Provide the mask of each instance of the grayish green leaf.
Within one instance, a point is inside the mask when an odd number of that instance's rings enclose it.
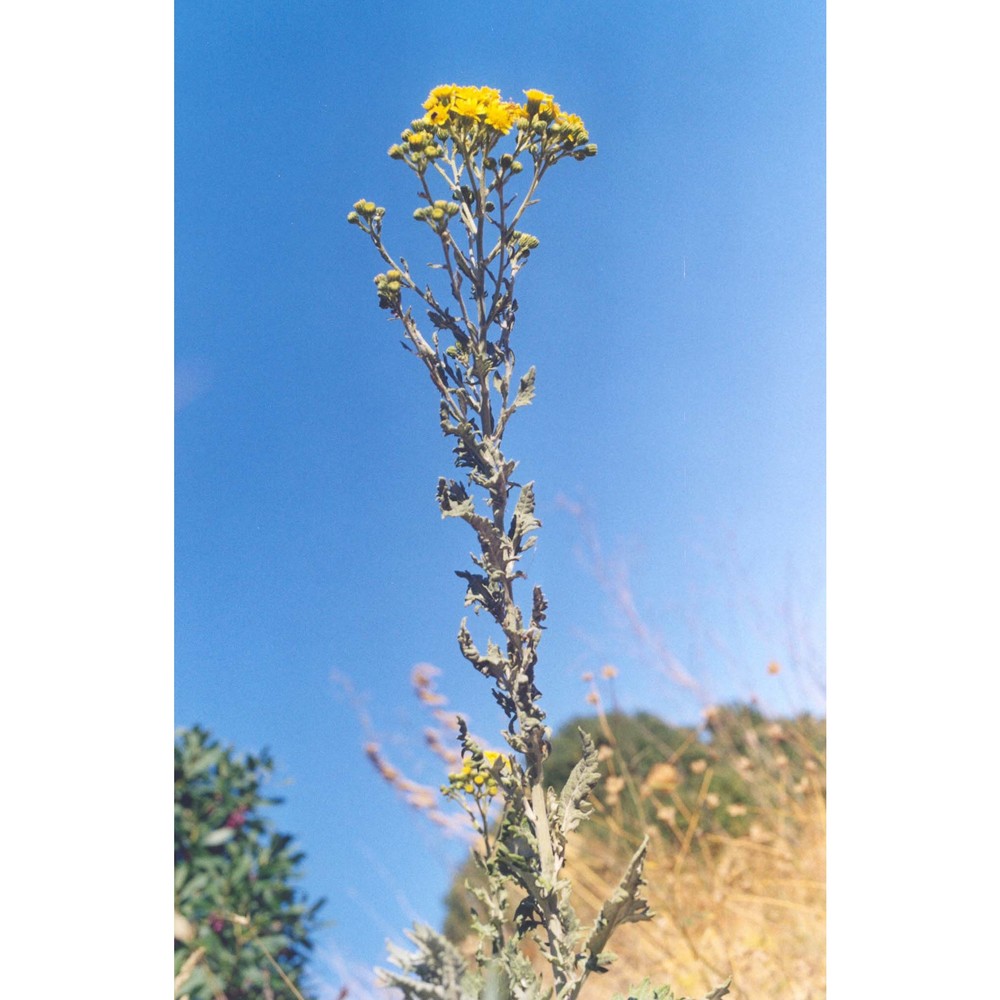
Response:
[[[644,921],[652,916],[642,890],[645,885],[643,866],[649,841],[647,836],[632,858],[618,886],[601,908],[585,947],[590,960],[594,960],[602,952],[615,929],[624,923]]]
[[[573,768],[559,798],[560,828],[564,836],[578,827],[580,823],[590,815],[592,810],[587,801],[593,789],[599,781],[601,776],[598,761],[598,754],[592,738],[580,728],[583,756]]]
[[[535,387],[536,369],[532,365],[525,374],[520,378],[518,391],[513,406],[518,407],[530,405],[535,395]]]

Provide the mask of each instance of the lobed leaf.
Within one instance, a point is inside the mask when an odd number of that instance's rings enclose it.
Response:
[[[573,768],[564,786],[559,799],[560,829],[564,836],[577,828],[582,821],[591,815],[592,809],[587,802],[593,789],[600,780],[601,775],[598,763],[598,752],[592,739],[584,730],[578,729],[582,744],[582,757]]]
[[[643,866],[650,839],[646,836],[632,858],[619,884],[601,908],[585,946],[589,962],[597,962],[607,943],[616,928],[625,923],[643,921],[652,917],[642,890],[646,883],[643,874]]]

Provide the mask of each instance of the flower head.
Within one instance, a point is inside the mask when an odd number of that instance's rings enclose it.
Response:
[[[553,95],[536,89],[524,90],[526,98],[525,112],[530,119],[537,115],[550,116],[558,115],[560,111],[559,106],[555,103]]]
[[[459,86],[452,84],[435,87],[423,104],[426,113],[423,120],[428,124],[465,136],[479,131],[483,125],[487,130],[481,137],[485,139],[497,134],[504,135],[509,132],[521,110],[517,104],[503,100],[498,90],[488,87]]]

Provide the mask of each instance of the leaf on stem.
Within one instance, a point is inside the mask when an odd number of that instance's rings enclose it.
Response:
[[[589,966],[596,967],[607,943],[615,929],[622,924],[650,919],[652,915],[642,891],[646,883],[643,874],[643,866],[649,842],[646,836],[632,858],[618,886],[602,907],[597,917],[585,947]]]
[[[529,533],[541,527],[541,522],[534,516],[535,500],[533,489],[533,482],[528,482],[522,487],[513,515],[509,534],[516,554],[530,549],[536,542],[536,538],[525,538]]]
[[[515,398],[514,405],[515,408],[530,405],[535,395],[535,387],[536,369],[532,365],[527,372],[520,378],[518,392]]]
[[[437,498],[443,517],[457,517],[468,519],[474,515],[474,503],[462,484],[441,477],[438,482],[437,493]]]
[[[382,969],[376,970],[383,985],[399,988],[407,1000],[467,1000],[469,971],[461,954],[446,938],[424,925],[417,924],[407,935],[416,947],[416,951],[408,952],[390,942],[388,948],[389,960],[402,971],[397,973]]]
[[[593,789],[599,781],[601,776],[598,764],[598,754],[592,738],[583,729],[578,729],[582,743],[583,755],[571,771],[560,796],[560,830],[564,836],[578,827],[581,822],[591,814],[592,808],[587,801]]]

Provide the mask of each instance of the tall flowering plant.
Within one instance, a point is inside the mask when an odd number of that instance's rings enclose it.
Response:
[[[520,227],[544,175],[561,160],[586,160],[597,152],[580,117],[563,111],[550,94],[528,89],[523,103],[506,100],[493,88],[447,85],[434,88],[423,106],[425,114],[412,122],[388,152],[417,175],[421,203],[412,216],[435,234],[440,245],[437,288],[415,276],[405,258],[392,256],[382,239],[385,209],[368,200],[357,201],[347,220],[367,234],[387,268],[375,278],[379,306],[403,326],[404,344],[422,363],[438,396],[441,430],[451,440],[460,478],[439,478],[436,497],[443,517],[466,521],[478,540],[472,568],[456,571],[466,583],[465,604],[494,623],[500,635],[479,646],[464,618],[457,633],[461,655],[491,682],[493,695],[506,717],[507,754],[484,751],[460,721],[463,764],[442,792],[463,804],[480,837],[476,854],[484,885],[471,887],[478,904],[469,917],[479,945],[472,965],[444,938],[423,925],[412,930],[413,953],[391,947],[390,957],[400,972],[382,972],[384,982],[401,990],[407,1000],[466,1000],[470,997],[575,1000],[591,973],[605,971],[614,956],[605,949],[618,926],[651,917],[643,892],[645,841],[631,859],[618,885],[592,923],[583,924],[571,904],[572,884],[563,874],[568,837],[590,813],[589,797],[600,776],[594,742],[581,731],[581,758],[560,791],[546,786],[543,767],[551,745],[535,676],[548,602],[537,585],[523,608],[515,595],[523,555],[535,544],[538,527],[533,482],[515,482],[516,463],[503,450],[503,436],[516,412],[531,403],[535,393],[535,367],[517,375],[511,342],[517,316],[516,279],[540,241]],[[646,982],[639,992],[650,1000],[673,998],[668,988],[655,990]],[[537,971],[527,956],[534,950],[549,970]]]

